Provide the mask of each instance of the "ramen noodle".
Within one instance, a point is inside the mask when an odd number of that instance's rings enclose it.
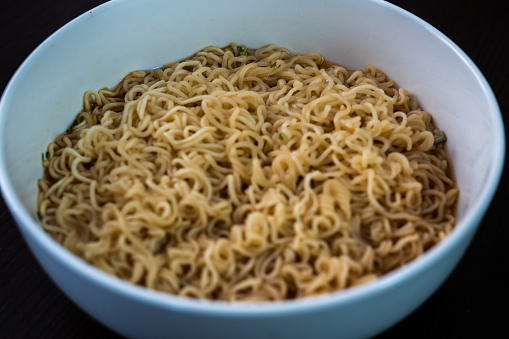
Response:
[[[192,298],[232,301],[269,301],[299,298],[337,291],[372,280],[412,261],[443,239],[454,227],[458,193],[445,145],[445,135],[434,127],[432,116],[420,108],[405,89],[399,88],[382,72],[370,64],[363,70],[351,70],[326,61],[319,53],[297,54],[273,44],[252,50],[232,43],[225,48],[207,47],[189,58],[157,69],[129,73],[114,89],[89,90],[83,96],[83,109],[64,133],[56,137],[43,156],[44,177],[39,180],[38,213],[44,230],[74,254],[107,273],[147,288]]]

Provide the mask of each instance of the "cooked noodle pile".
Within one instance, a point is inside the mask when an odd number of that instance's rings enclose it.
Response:
[[[455,225],[454,211],[458,195],[444,143],[434,144],[435,128],[430,114],[421,110],[404,89],[399,88],[380,71],[370,65],[363,70],[351,70],[326,62],[317,52],[301,55],[270,45],[254,50],[232,44],[226,48],[208,47],[186,60],[156,70],[131,72],[115,88],[85,92],[84,108],[65,133],[58,136],[43,156],[44,178],[39,181],[39,214],[43,228],[68,249],[103,271],[142,286],[186,297],[236,301],[258,301],[292,299],[336,291],[369,281],[414,259],[445,237]]]

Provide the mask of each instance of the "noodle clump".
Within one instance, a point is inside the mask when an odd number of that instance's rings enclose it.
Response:
[[[454,227],[458,192],[444,143],[434,141],[437,133],[430,114],[420,109],[404,89],[399,88],[380,71],[369,64],[364,70],[351,70],[326,62],[318,52],[301,55],[270,45],[255,50],[233,44],[224,48],[208,47],[185,60],[158,69],[131,72],[114,88],[85,92],[84,108],[67,130],[52,142],[43,156],[44,178],[39,180],[38,208],[43,228],[66,248],[103,271],[142,286],[186,297],[233,301],[264,301],[300,298],[340,290],[372,280],[411,261],[445,237]]]

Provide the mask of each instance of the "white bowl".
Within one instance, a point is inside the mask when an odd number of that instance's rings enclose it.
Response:
[[[388,3],[381,1],[285,1],[262,0],[251,2],[224,0],[205,2],[189,1],[111,1],[82,15],[59,30],[38,47],[18,69],[4,92],[0,105],[0,182],[6,202],[31,250],[52,279],[75,303],[97,320],[125,336],[141,338],[173,337],[242,338],[351,338],[375,335],[394,324],[416,308],[435,291],[453,269],[469,244],[493,196],[502,171],[504,154],[504,134],[500,111],[492,91],[477,67],[453,42],[422,20]],[[156,67],[188,56],[208,45],[225,46],[232,41],[255,48],[273,42],[297,52],[319,51],[329,60],[353,68],[362,68],[371,62],[414,94],[421,106],[433,114],[438,125],[448,136],[448,146],[461,192],[458,208],[458,225],[445,240],[415,261],[371,283],[320,297],[278,303],[242,304],[189,300],[144,289],[112,277],[90,266],[67,251],[41,230],[36,218],[37,179],[42,175],[40,156],[49,142],[69,124],[80,109],[84,91],[114,85],[129,71]]]

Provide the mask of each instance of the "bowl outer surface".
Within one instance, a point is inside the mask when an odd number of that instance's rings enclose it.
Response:
[[[35,50],[18,70],[4,92],[0,106],[0,181],[5,199],[32,251],[55,282],[82,308],[104,324],[127,336],[141,336],[152,329],[154,334],[172,331],[182,333],[238,333],[247,338],[264,334],[279,338],[309,330],[327,337],[339,332],[350,337],[375,334],[393,324],[414,309],[434,291],[450,272],[465,250],[492,197],[501,174],[504,154],[504,135],[499,108],[488,84],[470,59],[449,40],[424,22],[396,7],[381,1],[347,1],[325,2],[299,1],[261,1],[250,5],[225,0],[206,3],[197,1],[179,2],[116,0],[91,10],[56,32]],[[274,305],[232,305],[186,300],[147,291],[112,278],[90,267],[63,249],[42,231],[34,218],[36,211],[37,179],[41,177],[40,156],[48,143],[70,123],[80,108],[84,91],[114,85],[131,70],[153,68],[188,56],[208,45],[225,46],[232,41],[255,48],[273,42],[299,53],[319,51],[329,60],[353,68],[362,68],[371,62],[414,94],[425,109],[432,113],[440,128],[447,132],[448,146],[461,192],[458,213],[460,221],[452,235],[418,260],[372,284],[318,298]]]

